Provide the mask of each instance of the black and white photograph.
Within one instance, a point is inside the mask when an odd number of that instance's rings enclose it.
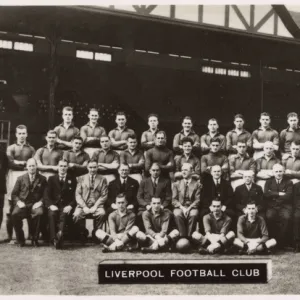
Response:
[[[300,5],[193,4],[125,5],[117,3],[92,5],[2,5],[0,0],[0,295],[123,295],[285,295],[300,294],[299,276],[300,271]]]

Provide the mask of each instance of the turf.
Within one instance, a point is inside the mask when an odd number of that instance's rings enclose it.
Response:
[[[298,274],[300,274],[299,254],[295,254],[291,252],[284,252],[269,256],[257,256],[252,258],[271,258],[273,263],[273,278],[268,284],[220,285],[185,285],[181,284],[169,285],[97,285],[97,266],[100,261],[106,259],[188,259],[199,259],[242,258],[238,256],[201,256],[196,253],[190,254],[163,253],[159,254],[123,253],[102,253],[99,245],[88,245],[83,247],[79,245],[67,245],[67,249],[60,251],[44,245],[39,248],[33,248],[29,245],[23,248],[18,248],[14,245],[9,245],[1,243],[0,248],[1,265],[0,282],[0,294],[14,295],[18,294],[71,295],[132,295],[136,294],[151,295],[182,295],[187,294],[191,295],[240,294],[299,294]]]

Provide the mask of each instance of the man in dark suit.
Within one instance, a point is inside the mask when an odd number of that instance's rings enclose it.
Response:
[[[128,164],[122,163],[119,167],[118,171],[119,175],[116,179],[109,183],[108,190],[108,200],[105,207],[106,207],[107,214],[110,214],[113,210],[117,209],[115,204],[115,200],[120,193],[124,194],[126,198],[127,205],[127,209],[131,210],[135,213],[138,207],[137,198],[137,194],[139,186],[138,181],[130,177],[129,178],[129,173],[130,169]]]
[[[266,202],[266,216],[268,228],[270,232],[270,236],[275,238],[278,243],[278,248],[284,248],[288,234],[289,227],[292,216],[292,204],[293,188],[293,184],[290,180],[283,177],[284,173],[284,167],[279,164],[275,164],[273,167],[274,178],[267,179],[264,190],[264,195]]]
[[[294,231],[295,250],[293,250],[297,253],[300,252],[300,182],[299,182],[294,185],[294,192],[293,196],[294,196],[293,202],[294,208],[294,214],[293,219],[294,223],[293,224],[294,228],[293,233]]]
[[[235,214],[234,210],[235,206],[234,203],[233,190],[230,183],[222,177],[222,170],[219,165],[215,165],[211,167],[211,178],[207,178],[203,187],[201,196],[200,209],[200,226],[202,226],[203,222],[203,218],[206,214],[210,213],[210,207],[212,200],[218,199],[221,200],[221,210],[227,214],[233,221],[235,225]],[[200,230],[204,229],[200,227]]]
[[[92,217],[94,220],[94,232],[98,229],[100,229],[105,221],[106,215],[105,208],[105,203],[107,200],[108,192],[108,188],[107,181],[105,177],[99,174],[97,174],[98,164],[96,160],[90,160],[87,167],[89,173],[78,178],[78,182],[76,190],[76,198],[77,206],[73,215],[74,222],[78,224],[80,232],[82,242],[86,241],[85,217]]]
[[[176,225],[181,237],[191,237],[193,232],[195,231],[199,216],[199,210],[201,185],[200,182],[192,178],[193,166],[189,163],[184,163],[181,168],[183,179],[174,183],[172,189],[172,204],[174,208],[173,212]]]
[[[244,214],[244,210],[248,203],[253,203],[254,201],[258,210],[258,215],[264,217],[263,192],[262,187],[254,183],[254,173],[252,170],[248,170],[243,172],[243,178],[245,183],[236,187],[236,189],[234,193],[234,200],[236,213],[239,217],[240,216]]]
[[[150,169],[150,178],[144,178],[141,183],[138,191],[137,198],[139,206],[138,209],[140,216],[142,212],[151,208],[151,201],[153,197],[161,199],[162,207],[170,209],[171,201],[172,197],[171,184],[170,180],[165,178],[161,177],[161,169],[158,163],[153,163]]]
[[[5,195],[7,190],[6,189],[6,176],[8,169],[8,158],[5,152],[1,151],[0,152],[0,229],[2,224],[3,218],[3,211]]]
[[[40,229],[40,220],[43,213],[43,197],[45,188],[47,183],[45,177],[37,173],[37,164],[35,160],[31,158],[27,162],[26,166],[27,166],[28,173],[18,177],[17,181],[13,189],[12,194],[12,201],[14,201],[14,209],[12,213],[12,220],[13,224],[16,234],[17,241],[20,247],[24,247],[25,243],[24,233],[22,227],[22,220],[25,218],[29,219],[29,228],[31,233],[32,239],[32,246],[39,247],[38,240]]]
[[[58,174],[57,174],[48,178],[48,184],[45,195],[45,205],[48,210],[48,214],[50,235],[50,241],[52,242],[56,249],[63,249],[63,237],[65,225],[70,217],[72,212],[76,205],[75,193],[77,182],[75,177],[68,173],[68,161],[64,159],[60,159],[58,166]]]

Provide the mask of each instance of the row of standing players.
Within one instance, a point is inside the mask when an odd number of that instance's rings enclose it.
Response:
[[[129,164],[131,176],[141,181],[143,168],[148,174],[153,162],[158,162],[162,177],[170,177],[184,183],[182,167],[186,161],[192,165],[192,181],[198,181],[201,173],[203,186],[202,193],[212,195],[208,197],[202,197],[203,201],[200,201],[200,215],[203,216],[203,211],[208,212],[212,199],[221,199],[222,204],[221,209],[230,215],[230,207],[234,207],[231,195],[224,194],[223,182],[227,187],[227,194],[230,194],[230,185],[225,179],[230,177],[234,188],[234,182],[242,183],[244,171],[257,169],[257,178],[264,180],[273,177],[273,167],[278,161],[274,154],[274,150],[278,150],[278,133],[269,127],[271,117],[266,114],[262,114],[260,119],[262,127],[250,135],[251,143],[257,154],[258,146],[263,147],[262,156],[253,163],[253,159],[245,152],[249,147],[249,138],[245,139],[244,135],[250,136],[243,128],[244,119],[241,115],[235,116],[235,129],[227,134],[227,146],[229,136],[231,141],[231,148],[238,153],[227,158],[222,152],[222,146],[225,140],[217,131],[218,126],[215,118],[209,121],[209,132],[206,136],[206,143],[210,151],[207,155],[203,155],[200,163],[198,157],[190,152],[199,150],[199,143],[192,138],[196,135],[192,130],[192,121],[187,116],[183,121],[183,131],[174,137],[174,146],[177,140],[178,146],[175,151],[184,152],[177,156],[174,164],[172,152],[165,147],[166,137],[164,132],[158,131],[153,124],[158,124],[157,116],[150,114],[149,121],[150,129],[142,134],[142,144],[152,148],[144,154],[136,149],[137,141],[132,131],[126,128],[126,116],[122,113],[117,113],[116,120],[118,127],[110,132],[108,138],[103,129],[97,125],[98,112],[92,109],[89,114],[90,122],[80,129],[82,138],[77,137],[79,131],[72,124],[73,111],[66,107],[63,111],[63,123],[47,134],[47,145],[39,149],[35,154],[38,170],[48,177],[58,171],[58,162],[62,156],[66,158],[68,162],[69,173],[77,176],[86,173],[89,157],[86,153],[91,154],[93,160],[97,161],[98,172],[106,177],[109,182],[116,178],[116,171],[119,166],[119,156],[110,146],[125,150],[121,154],[121,163]],[[27,131],[25,126],[18,126],[16,131],[17,143],[8,147],[7,152],[10,170],[7,182],[8,189],[12,188],[16,179],[24,170],[27,159],[33,156],[34,152],[33,148],[26,143]],[[293,153],[293,147],[299,149],[296,137],[291,141],[291,133],[297,133],[297,115],[293,113],[288,116],[290,127],[286,130],[285,137],[291,145],[292,152],[283,156],[283,161],[287,164],[291,158],[293,167],[297,158]],[[279,219],[287,219],[279,205],[267,212],[267,217],[272,214],[273,223]],[[177,209],[183,219],[190,218],[193,214],[190,208],[186,214],[187,205],[184,200],[182,205]],[[210,168],[216,165],[221,166],[215,173],[223,173],[220,182],[208,174],[215,172],[215,168]],[[179,225],[176,208],[174,212],[176,224],[180,232],[180,236],[191,235],[186,233]],[[285,177],[297,177],[296,171],[286,167]],[[10,201],[11,205],[11,213],[15,206],[14,201]],[[81,151],[83,141],[86,152]],[[292,204],[291,197],[285,204]],[[204,152],[204,147],[201,136],[201,147]],[[286,192],[286,187],[282,187],[282,193]],[[73,148],[64,152],[60,149],[68,150],[68,146]],[[287,218],[291,219],[292,209]],[[96,149],[100,141],[101,149]],[[173,175],[174,165],[176,165],[176,171]],[[7,197],[11,200],[10,190]],[[183,185],[179,189],[183,194]],[[288,226],[279,226],[279,228],[288,228]],[[141,186],[148,180],[144,179]],[[251,188],[256,185],[251,183]],[[151,203],[151,197],[147,203]],[[272,223],[271,228],[275,228]]]

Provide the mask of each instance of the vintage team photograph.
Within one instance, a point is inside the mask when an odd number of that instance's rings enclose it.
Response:
[[[1,295],[178,295],[299,294],[300,254],[300,58],[300,5],[138,5],[102,4],[97,5],[67,6],[0,6],[0,229]]]

